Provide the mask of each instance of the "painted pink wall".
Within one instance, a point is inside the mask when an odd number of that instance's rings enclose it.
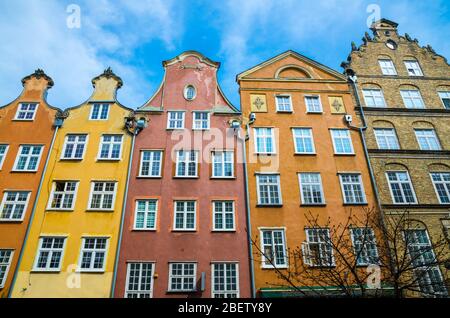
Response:
[[[173,147],[179,141],[171,139],[172,131],[167,130],[167,110],[186,110],[185,121],[186,132],[192,132],[192,110],[209,110],[216,106],[229,106],[217,87],[216,73],[217,69],[213,66],[203,62],[196,56],[189,56],[180,61],[166,66],[166,74],[162,88],[141,110],[149,106],[160,107],[162,100],[163,113],[152,113],[148,116],[150,120],[149,125],[137,136],[133,158],[122,241],[115,292],[115,297],[123,297],[125,292],[126,274],[126,261],[152,261],[156,263],[155,272],[158,276],[154,281],[153,297],[211,297],[211,261],[233,261],[239,263],[239,284],[241,297],[250,297],[250,285],[244,187],[242,160],[235,164],[235,180],[211,180],[211,164],[199,159],[199,179],[173,179],[175,164],[170,158]],[[177,294],[167,293],[168,285],[168,270],[170,261],[197,261],[197,282],[202,272],[206,272],[206,290],[202,293],[181,293]],[[187,233],[173,232],[173,201],[177,199],[197,201],[197,231]],[[157,230],[153,232],[133,231],[135,201],[140,198],[158,198]],[[236,232],[228,233],[212,232],[212,202],[216,199],[235,200]],[[161,179],[145,179],[137,178],[139,171],[140,151],[144,149],[164,149],[164,157]],[[239,115],[235,113],[226,115],[211,114],[211,128],[219,128],[229,140],[227,149],[234,146],[235,161],[239,159],[241,152],[241,144],[237,142],[233,130],[229,128],[228,120]],[[187,101],[183,96],[183,89],[188,84],[194,85],[198,91],[194,101]],[[224,142],[218,141],[212,148],[225,149]],[[193,65],[201,66],[201,70],[188,68]],[[203,147],[210,143],[210,140],[202,140]],[[199,150],[196,146],[191,150]]]

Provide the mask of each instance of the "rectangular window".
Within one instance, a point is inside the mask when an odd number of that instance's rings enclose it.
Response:
[[[213,167],[212,171],[213,173],[212,177],[223,178],[230,178],[234,177],[234,155],[233,151],[214,151],[212,154],[212,159]]]
[[[213,201],[213,207],[214,229],[216,231],[235,231],[235,214],[234,201]]]
[[[440,92],[438,93],[444,106],[446,109],[450,109],[450,91],[446,91],[448,92]]]
[[[30,194],[30,192],[20,191],[6,191],[4,193],[2,202],[0,206],[0,221],[23,221],[24,217],[28,205]]]
[[[198,177],[198,151],[186,151],[182,150],[177,152],[176,171],[176,177]]]
[[[258,202],[259,205],[268,205],[266,206],[275,205],[282,205],[281,193],[280,180],[280,176],[275,174],[258,174],[257,176]]]
[[[87,135],[67,135],[66,137],[61,159],[74,160],[81,160],[83,157],[86,149],[87,139]]]
[[[174,201],[174,225],[173,227],[174,231],[195,231],[196,227],[196,201]]]
[[[404,104],[406,108],[416,108],[421,109],[425,108],[425,106],[421,95],[419,91],[417,90],[400,90],[401,94]]]
[[[287,250],[285,240],[285,233],[284,229],[269,229],[265,230],[261,230],[261,245],[263,253],[262,262],[262,268],[287,268],[287,259],[286,252]]]
[[[255,136],[255,153],[260,154],[272,154],[276,153],[275,149],[274,130],[273,128],[254,128]]]
[[[362,181],[361,174],[340,174],[339,176],[340,180],[345,204],[366,204],[366,198]]]
[[[50,196],[50,201],[49,201],[47,209],[56,210],[73,210],[76,200],[76,196],[78,185],[78,181],[55,181],[53,184],[52,192]]]
[[[169,283],[168,290],[174,292],[191,292],[196,290],[196,271],[197,263],[169,263]]]
[[[408,72],[408,75],[411,76],[423,76],[423,74],[418,62],[416,61],[404,61],[405,66]]]
[[[167,129],[184,129],[184,124],[185,112],[183,111],[170,111],[169,110],[168,115]]]
[[[0,145],[0,170],[1,170],[7,154],[9,147],[9,145],[1,144]]]
[[[137,263],[133,262],[127,264],[127,272],[126,285],[125,298],[152,298],[153,285],[154,267],[154,263]]]
[[[96,182],[91,182],[91,188],[90,199],[89,210],[99,210],[99,211],[103,210],[110,211],[114,210],[114,206],[116,194],[117,183],[112,181],[108,182]]]
[[[379,264],[379,260],[376,242],[376,240],[373,229],[369,228],[351,228],[350,231],[356,259],[356,264],[359,266],[367,266],[375,264]]]
[[[379,149],[393,150],[397,150],[401,148],[400,147],[395,130],[396,129],[390,128],[374,128],[374,131],[377,143]]]
[[[5,285],[10,267],[12,262],[14,251],[5,249],[0,249],[0,288],[3,288]]]
[[[406,204],[410,203],[415,204],[417,202],[414,190],[408,172],[387,172],[387,176],[390,187],[393,203],[398,204]]]
[[[322,107],[321,103],[320,98],[319,96],[305,96],[305,99],[306,109],[308,113],[322,113]]]
[[[307,240],[306,244],[302,244],[302,250],[306,264],[310,266],[325,267],[330,267],[335,266],[335,263],[329,229],[325,228],[312,228],[310,229],[306,229],[306,234]]]
[[[39,240],[39,245],[38,252],[34,266],[34,271],[60,271],[62,263],[62,259],[64,251],[66,239],[65,237],[41,237]]]
[[[291,96],[289,95],[277,95],[275,99],[276,99],[276,108],[278,112],[292,112],[292,107]]]
[[[386,107],[385,98],[384,100],[383,92],[379,89],[363,89],[363,94],[366,106],[367,107]]]
[[[239,277],[238,264],[234,263],[212,263],[212,298],[239,298]]]
[[[99,160],[119,160],[121,159],[122,151],[122,144],[123,136],[121,135],[102,135],[100,145],[100,151],[98,157]]]
[[[159,150],[146,150],[141,152],[141,158],[139,174],[140,177],[161,177],[161,171],[163,151]]]
[[[14,167],[13,171],[33,172],[37,171],[42,154],[43,150],[43,146],[25,145],[21,145],[18,153]]]
[[[313,133],[311,128],[292,128],[294,140],[295,149],[295,153],[300,154],[314,154],[315,152],[315,147],[314,142]]]
[[[137,200],[136,202],[134,228],[136,230],[156,230],[156,223],[158,204],[158,200]]]
[[[108,246],[108,238],[102,237],[83,237],[82,240],[82,247],[81,252],[80,263],[79,267],[82,272],[86,271],[103,272],[105,268],[107,248]]]
[[[379,62],[380,67],[383,75],[397,75],[397,73],[394,65],[392,61],[387,59],[380,59]]]
[[[354,154],[354,151],[351,138],[350,131],[347,129],[331,129],[331,135],[332,137],[335,154]]]
[[[16,113],[15,120],[28,121],[34,121],[38,106],[38,103],[20,103],[19,105]]]
[[[431,241],[426,230],[416,229],[418,230],[409,230],[405,231],[405,239],[408,251],[416,278],[421,291],[424,295],[433,296],[447,296],[447,293],[442,275],[438,265],[436,265],[436,259]]]
[[[299,180],[301,196],[302,204],[307,205],[313,205],[317,204],[318,205],[325,204],[325,201],[320,173],[299,173]]]
[[[194,112],[193,113],[193,129],[196,130],[206,130],[210,128],[210,113],[208,112],[202,112],[196,111]]]
[[[417,140],[419,144],[420,149],[423,150],[441,150],[441,147],[438,139],[434,129],[414,129]]]
[[[94,103],[91,107],[90,121],[91,120],[106,120],[108,119],[109,113],[110,105],[106,103]]]
[[[449,204],[450,202],[450,173],[448,172],[435,172],[430,174],[433,183],[440,202],[442,204]]]

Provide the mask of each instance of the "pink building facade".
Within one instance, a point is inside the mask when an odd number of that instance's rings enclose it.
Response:
[[[114,297],[184,297],[189,298],[212,297],[250,297],[251,293],[242,148],[237,129],[232,128],[233,121],[237,125],[240,113],[225,97],[217,83],[217,72],[220,64],[210,60],[198,52],[189,51],[163,63],[166,74],[158,90],[150,100],[136,112],[137,118],[145,118],[148,126],[136,137],[132,160],[132,164],[114,292]]]

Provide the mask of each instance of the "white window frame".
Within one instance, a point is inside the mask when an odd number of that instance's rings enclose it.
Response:
[[[442,150],[442,148],[439,140],[436,133],[435,129],[414,129],[414,131],[420,150],[428,150],[437,151]],[[436,149],[431,149],[432,147],[432,143],[430,143],[430,139],[434,139],[438,148]],[[419,138],[423,138],[421,139],[425,141],[426,147],[421,143]],[[421,132],[426,133],[428,133],[428,135],[424,135],[420,136],[417,134]]]
[[[177,150],[176,153],[175,175],[176,178],[198,178],[199,170],[199,152],[196,150]],[[189,175],[189,164],[194,162],[190,160],[191,154],[193,151],[195,154],[195,175]],[[183,175],[179,175],[179,165],[182,163],[186,164],[185,165],[185,174]],[[185,153],[185,159],[182,161],[180,161],[180,155],[181,151]]]
[[[60,160],[83,160],[85,156],[86,150],[87,148],[89,135],[87,134],[68,134],[65,136],[65,140],[62,152],[60,158]],[[69,142],[69,141],[68,140],[69,136],[76,136],[76,141],[72,142],[69,143],[74,144],[70,157],[66,157],[65,154],[67,146]],[[76,150],[79,145],[83,145],[83,152],[81,157],[79,158],[73,157],[76,152]],[[79,139],[80,136],[85,136],[85,139],[86,138],[84,142],[80,142]]]
[[[169,272],[168,287],[168,291],[171,292],[194,292],[198,289],[196,289],[197,277],[197,263],[195,262],[170,262],[169,265]],[[182,280],[182,286],[183,288],[185,278],[186,279],[193,278],[193,288],[191,289],[172,289],[172,279],[174,279],[175,278],[181,278]],[[176,264],[179,265],[179,264],[183,264],[182,269],[183,274],[180,276],[173,276],[172,271],[172,266]],[[188,264],[194,265],[193,269],[194,273],[195,274],[191,275],[185,276],[184,274],[185,268],[183,267]]]
[[[78,272],[94,272],[100,273],[105,272],[106,265],[108,258],[109,247],[110,241],[110,237],[106,236],[83,236],[81,239],[81,245],[78,263]],[[85,248],[86,239],[105,239],[106,241],[104,249],[98,249],[94,247],[93,249]],[[103,264],[103,268],[93,268],[94,261],[97,253],[104,252]],[[82,268],[81,266],[83,262],[83,252],[91,252],[93,253],[90,260],[90,268]]]
[[[400,149],[400,145],[396,132],[395,128],[374,128],[374,133],[378,148],[378,149],[389,150],[398,150]],[[393,138],[395,141],[396,145],[395,146],[397,147],[392,147],[390,142],[387,141],[391,140],[388,138]],[[383,138],[385,142],[388,147],[382,147],[380,141],[381,138]]]
[[[292,113],[293,111],[292,99],[291,95],[287,94],[277,94],[276,96],[275,94],[276,110],[277,112],[281,112]],[[288,98],[289,102],[289,109],[280,109],[280,104],[278,99],[279,97],[282,98]]]
[[[79,185],[79,181],[63,180],[56,180],[52,182],[52,188],[51,192],[47,206],[47,210],[60,211],[73,211],[75,207],[77,196],[78,189]],[[56,183],[59,183],[57,182],[65,183],[64,189],[65,190],[61,192],[57,192],[62,194],[61,202],[64,202],[66,195],[71,194],[73,195],[72,203],[71,207],[67,208],[62,208],[52,207],[52,203],[54,199],[54,197],[56,193]],[[67,183],[75,183],[75,189],[72,191],[66,191]]]
[[[353,228],[350,228],[351,240],[352,238],[352,244],[355,256],[355,259],[357,266],[361,266],[378,265],[379,263],[379,256],[377,242],[375,234],[372,228],[366,227],[357,227]],[[356,242],[355,233],[356,230],[365,230],[371,232],[363,234],[363,242],[357,241]],[[370,258],[368,245],[373,245],[376,247],[372,251],[377,255],[373,256],[377,259],[377,262],[371,262],[367,260]],[[362,252],[357,250],[357,242],[361,247]],[[358,254],[364,259],[358,259]],[[374,239],[370,241],[367,240],[369,237]]]
[[[39,107],[39,103],[35,102],[22,102],[24,103],[19,103],[18,106],[14,119],[16,121],[34,121],[35,118]],[[25,114],[32,112],[28,110],[21,110],[22,105],[35,105],[35,110],[34,110],[32,118],[26,119],[28,118],[19,118],[19,113],[23,112],[27,113]]]
[[[98,181],[91,181],[91,185],[89,198],[87,210],[90,211],[114,211],[115,209],[115,203],[117,194],[118,182],[116,181],[104,181],[100,180]],[[104,196],[108,194],[111,194],[110,191],[98,191],[94,193],[95,182],[96,183],[114,183],[114,191],[112,201],[111,208],[92,208],[92,203],[93,195],[96,194],[101,194],[102,196],[100,202],[100,206],[102,206],[104,201]],[[101,188],[105,189],[105,185]]]
[[[419,89],[401,89],[400,92],[405,108],[412,109],[425,109],[426,107]],[[406,100],[410,100],[413,105],[414,106],[409,107],[407,102],[406,101]],[[420,99],[420,106],[415,106],[416,102],[414,101],[419,101]],[[417,96],[413,96],[410,94],[414,93],[412,92],[417,93]]]
[[[0,266],[6,266],[4,271],[4,275],[2,280],[0,280],[0,289],[5,287],[6,282],[8,277],[9,271],[11,267],[12,261],[14,257],[14,254],[15,250],[13,249],[2,248],[1,250],[0,248],[0,252],[10,252],[8,262],[6,263],[0,263]]]
[[[306,95],[305,94],[304,99],[306,110],[307,113],[323,113],[323,108],[320,95]],[[319,103],[319,110],[311,110],[309,103],[308,105],[308,100],[312,98],[317,99]]]
[[[213,222],[213,231],[222,232],[232,232],[236,231],[236,208],[235,201],[231,200],[214,200],[213,202],[212,200]],[[227,211],[225,211],[225,208],[227,203],[231,203],[232,207],[232,213],[231,211],[232,216],[233,226],[232,228],[226,228],[226,215],[231,213]],[[217,228],[216,225],[216,217],[220,217],[222,220],[222,228]],[[216,204],[221,204],[222,211],[218,212],[216,209]]]
[[[304,257],[304,263],[309,266],[314,267],[320,267],[327,268],[336,266],[335,262],[334,251],[332,243],[329,244],[331,255],[326,255],[331,257],[331,263],[326,260],[322,259],[322,254],[327,251],[326,249],[327,241],[324,241],[321,236],[317,234],[318,241],[316,242],[310,240],[312,233],[310,236],[310,231],[321,231],[326,230],[328,239],[331,242],[330,232],[330,228],[306,228],[305,231],[306,237],[306,241],[302,245],[302,253]],[[319,252],[321,256],[320,263],[315,263],[318,259],[312,259],[311,245],[317,245],[319,249]]]
[[[211,262],[211,298],[239,298],[240,296],[239,271],[239,262]],[[220,265],[226,267],[223,269],[223,273],[224,291],[219,291],[215,290],[215,266]],[[227,283],[229,279],[228,272],[226,268],[227,265],[233,265],[236,275],[235,274],[236,286],[236,290],[227,290]]]
[[[364,99],[366,107],[386,108],[387,106],[382,89],[376,88],[366,88],[362,89]],[[382,104],[377,104],[377,99],[381,99],[382,100]],[[371,99],[373,100],[373,105],[368,105],[371,103],[367,102]],[[376,93],[379,93],[379,96],[376,95]]]
[[[208,111],[193,111],[192,113],[193,117],[192,124],[192,130],[199,130],[201,131],[210,129],[210,121],[211,113]],[[196,127],[196,124],[200,123],[202,127],[205,120],[206,119],[197,119],[196,116],[198,114],[205,114],[207,115],[207,119],[206,120],[207,126],[206,128],[200,127]]]
[[[266,269],[272,269],[276,268],[280,269],[284,269],[288,268],[287,242],[286,239],[286,228],[259,228],[260,236],[260,245],[262,253],[261,258],[261,268]],[[271,232],[271,241],[272,257],[275,257],[276,249],[276,245],[280,247],[280,244],[275,244],[274,239],[274,232],[281,232],[282,234],[281,236],[282,240],[281,246],[283,251],[284,264],[276,264],[276,257],[272,262],[273,264],[268,260],[265,254],[265,246],[268,245],[264,243],[264,232]]]
[[[99,161],[118,161],[122,160],[122,156],[124,139],[124,135],[122,134],[103,134],[101,137],[99,145],[99,149],[97,157],[98,162]],[[113,158],[112,156],[114,145],[117,145],[120,144],[119,158]],[[106,145],[104,144],[109,144],[108,151],[108,156],[103,158],[104,157],[101,157],[103,145]],[[106,137],[111,137],[111,141],[107,142],[106,143],[104,139]],[[115,138],[120,136],[121,139],[119,144],[119,142],[114,140]]]
[[[94,102],[96,103],[91,103],[91,108],[89,116],[89,120],[101,121],[105,121],[109,119],[109,114],[111,109],[111,105],[110,103]],[[100,105],[99,107],[98,116],[97,118],[93,118],[94,110],[95,105]],[[101,114],[103,113],[103,109],[106,107],[108,108],[106,118],[101,118]]]
[[[354,155],[355,153],[350,131],[349,129],[344,129],[332,128],[334,129],[330,129],[330,132],[332,140],[334,150],[334,154],[339,155]],[[337,151],[336,142],[335,138],[343,139],[345,138],[349,140],[350,141],[350,145],[351,151],[349,152],[339,152]],[[342,132],[340,131],[345,131],[347,134],[347,136],[343,137],[341,136],[335,137],[334,132],[339,132],[337,131]]]
[[[32,272],[60,272],[61,270],[64,259],[65,251],[67,240],[67,236],[51,235],[39,236],[38,247],[34,262]],[[44,239],[53,239],[51,240],[59,239],[63,239],[63,248],[53,248],[54,240],[51,248],[43,248],[42,245]],[[61,254],[59,261],[59,268],[50,268],[49,266],[51,262],[54,252],[60,252]],[[42,268],[38,267],[39,260],[40,258],[41,252],[50,252],[47,258],[46,267]]]
[[[157,227],[158,213],[159,203],[157,199],[137,199],[135,202],[135,210],[133,226],[133,230],[138,231],[155,231]],[[154,201],[155,205],[154,218],[154,223],[153,227],[149,227],[147,226],[148,222],[149,214],[154,212],[149,209],[149,203]],[[144,226],[142,228],[138,227],[137,226],[137,218],[138,212],[144,213],[144,218],[143,222]],[[145,211],[138,211],[139,206],[139,202],[145,202]]]
[[[193,232],[197,231],[197,201],[195,200],[174,200],[173,203],[173,212],[174,210],[173,219],[173,231],[176,232]],[[193,213],[194,215],[194,227],[192,228],[187,228],[187,214],[189,213]],[[182,228],[177,228],[176,226],[177,214],[180,214],[180,212],[183,216],[183,224]],[[187,205],[190,201],[194,203],[194,211],[187,211]],[[183,203],[183,211],[177,211],[177,203],[179,202]]]
[[[124,298],[153,298],[154,280],[155,266],[157,265],[153,262],[127,262],[127,274],[126,278]],[[146,278],[143,275],[143,264],[149,264],[152,266],[151,273],[151,277],[150,290],[141,290],[142,280]],[[132,264],[139,265],[139,276],[137,277],[138,281],[138,290],[129,290],[130,277],[131,267]],[[138,296],[136,297],[127,297],[131,294]],[[150,297],[142,297],[140,296],[148,294]]]
[[[191,84],[187,84],[189,85],[186,85],[183,91],[183,95],[186,100],[191,101],[195,99],[197,95],[197,90],[195,86]],[[188,90],[191,88],[192,88],[194,93],[192,97],[193,98],[189,98],[188,94]]]
[[[166,129],[169,130],[181,130],[185,129],[185,111],[168,111],[167,114],[167,125]],[[182,118],[181,119],[175,118],[177,119],[171,119],[176,122],[177,122],[181,120],[182,126],[183,127],[170,127],[171,120],[170,115],[173,113],[177,113],[177,114],[181,113],[182,114]]]
[[[418,77],[420,76],[424,76],[420,66],[419,62],[415,60],[404,60],[404,64],[409,76],[414,76]],[[417,74],[412,74],[410,71],[411,68],[414,71],[412,72],[417,72]]]
[[[316,153],[313,130],[311,127],[293,127],[292,129],[292,133],[293,137],[295,154],[306,154],[311,155],[316,154]],[[311,140],[312,150],[311,152],[303,151],[305,152],[299,151],[299,150],[297,146],[297,139],[301,139],[302,140],[306,139],[308,138]],[[299,136],[296,134],[300,131],[306,131],[307,129],[310,133],[310,136],[307,136],[303,135]],[[303,140],[302,142],[304,144]]]
[[[383,75],[393,76],[397,75],[397,72],[394,64],[392,60],[390,59],[385,59],[381,58],[383,59],[378,59],[379,64],[381,71]],[[385,65],[388,64],[390,65]]]
[[[410,176],[408,171],[399,171],[395,170],[397,171],[386,171],[386,176],[393,204],[399,205],[416,204],[418,203],[414,187]],[[406,198],[403,188],[400,185],[400,189],[402,196],[402,198],[404,202],[395,202],[395,198],[393,192],[391,184],[391,182],[389,179],[389,173],[397,173],[395,174],[402,173],[406,173],[408,180],[407,182],[409,183],[414,199],[414,202],[406,202],[405,197]],[[394,181],[397,183],[406,183],[406,181]]]
[[[253,129],[254,135],[254,144],[255,154],[260,154],[264,155],[267,154],[271,155],[272,154],[276,154],[276,150],[275,133],[274,134],[275,129],[271,127],[256,127]],[[263,145],[264,151],[259,152],[258,149],[258,138],[263,138]],[[262,136],[258,136],[257,131],[260,129],[265,129],[265,130],[269,129],[270,131],[270,135],[267,134],[267,130]],[[267,140],[270,139],[272,144],[272,151],[267,151]]]
[[[39,168],[40,163],[44,150],[44,146],[42,145],[20,145],[15,161],[13,168],[14,173],[15,172],[37,172]],[[26,160],[25,165],[26,168],[29,166],[30,158],[32,157],[36,157],[36,155],[29,154],[25,155],[21,154],[23,147],[31,147],[30,151],[32,154],[32,149],[36,147],[40,147],[40,153],[37,160],[35,169],[24,169],[20,170],[17,168],[21,156],[26,156]]]
[[[227,178],[231,179],[235,178],[234,157],[234,151],[232,150],[215,150],[211,152],[212,162],[212,178],[226,179]],[[225,176],[225,165],[227,164],[231,164],[231,176]],[[221,175],[216,175],[215,164],[217,163],[221,163]],[[227,153],[231,153],[231,159],[230,161],[226,161],[226,155]],[[217,158],[220,157],[220,161],[216,163],[216,158]]]
[[[297,174],[298,176],[299,185],[300,189],[301,203],[303,205],[325,205],[326,203],[323,187],[321,175],[320,173],[312,172],[301,172]],[[321,202],[317,203],[311,202],[305,202],[305,198],[303,190],[303,186],[308,186],[308,191],[311,191],[311,187],[313,186],[317,186],[318,184],[320,188]],[[307,182],[309,183],[304,184],[302,183],[301,176],[306,174],[311,175],[317,175],[319,179],[319,183]]]
[[[164,152],[163,150],[155,150],[150,149],[146,150],[141,150],[140,155],[139,173],[138,177],[143,178],[161,178],[162,176],[162,167]],[[150,174],[148,175],[143,174],[144,153],[147,153],[145,152],[149,152],[151,153],[150,160],[148,160],[149,164],[149,172]],[[158,170],[158,174],[156,175],[152,175],[151,173],[152,171],[152,167],[155,162],[154,155],[155,157],[155,153],[160,153],[160,157]]]
[[[450,105],[448,108],[445,104],[444,99],[445,99],[449,100],[450,103],[450,92],[450,91],[439,91],[438,94],[441,100],[442,104],[444,108],[445,109],[449,109],[450,111]]]
[[[31,192],[29,191],[16,190],[18,191],[11,190],[13,191],[4,191],[3,194],[3,198],[0,205],[0,217],[0,222],[21,222],[23,221],[28,208],[29,200],[30,202]],[[9,218],[5,218],[1,217],[2,216],[4,207],[7,202],[7,199],[8,193],[16,193],[15,200],[13,201],[9,201],[14,205],[13,212],[18,204],[17,198],[18,194],[22,193],[26,193],[27,195],[27,199],[23,203],[19,203],[24,206],[23,207],[21,218],[17,219],[18,218],[12,219],[13,213],[11,213],[11,217]]]
[[[448,181],[444,180],[443,177],[444,174],[450,175],[449,171],[444,171],[440,172],[430,172],[430,177],[432,182],[438,199],[440,204],[450,204],[450,180]],[[448,199],[448,202],[444,202],[441,197],[438,190],[437,186],[438,184],[442,185],[444,187],[446,195]],[[433,175],[439,175],[439,181],[433,179]]]
[[[257,195],[258,201],[257,201],[259,206],[280,206],[283,204],[282,197],[281,184],[280,175],[276,173],[258,173],[257,172],[256,177]],[[276,185],[278,190],[279,203],[263,203],[261,202],[260,183],[260,177],[262,176],[275,176],[277,180]],[[272,196],[270,195],[270,191],[268,191],[268,196],[270,202],[272,198]],[[272,186],[276,184],[270,183],[269,185],[266,184],[266,186]]]
[[[9,148],[9,144],[0,144],[0,147],[5,147],[4,153],[1,155],[0,156],[0,171],[1,171],[7,155],[8,153]]]
[[[339,177],[341,189],[341,191],[343,198],[344,204],[351,205],[362,205],[367,204],[367,200],[365,192],[364,183],[363,185],[362,175],[359,173],[339,173]],[[358,185],[362,194],[362,202],[349,202],[348,199],[345,194],[344,185],[351,185],[352,193],[352,197],[356,199],[354,188],[353,186]],[[343,179],[344,176],[357,176],[358,178],[358,182],[344,182]]]

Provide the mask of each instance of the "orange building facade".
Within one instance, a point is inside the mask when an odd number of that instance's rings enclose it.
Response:
[[[0,108],[0,259],[0,298],[7,297],[17,263],[23,244],[44,169],[51,143],[56,132],[53,125],[58,109],[50,106],[46,100],[47,90],[53,86],[53,81],[41,69],[26,77],[22,81],[24,88],[19,97],[11,103]]]
[[[366,214],[367,209],[376,209],[377,204],[359,131],[348,127],[361,125],[355,115],[353,101],[346,78],[341,74],[295,52],[288,51],[258,65],[238,75],[237,79],[240,89],[243,121],[247,128],[248,187],[251,219],[255,283],[258,296],[287,296],[293,289],[287,276],[295,274],[298,260],[293,257],[297,250],[303,264],[325,268],[335,266],[333,252],[328,251],[326,241],[331,227],[346,223],[351,215]],[[299,284],[297,291],[314,286],[314,282],[298,280]],[[324,259],[324,264],[316,264],[311,255],[320,252]],[[348,233],[352,240],[358,235],[353,233]],[[325,260],[330,255],[330,265]]]

